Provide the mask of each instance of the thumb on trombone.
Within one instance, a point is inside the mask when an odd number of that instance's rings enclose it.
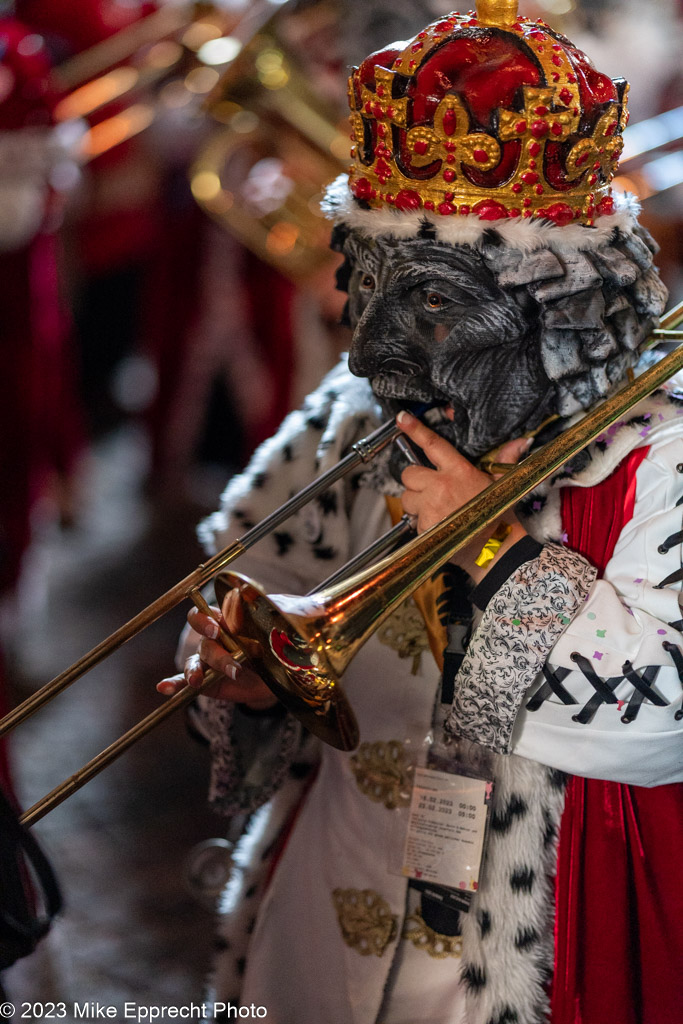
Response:
[[[277,704],[277,699],[256,673],[234,660],[221,641],[221,635],[224,631],[235,634],[239,629],[242,621],[240,597],[238,590],[230,590],[225,598],[222,609],[211,607],[202,602],[202,607],[192,608],[186,617],[198,650],[187,658],[182,673],[162,679],[156,686],[157,691],[166,696],[172,696],[187,685],[200,689],[203,685],[206,672],[211,669],[218,673],[218,678],[203,690],[202,694],[218,699],[247,705],[251,710],[264,710]]]

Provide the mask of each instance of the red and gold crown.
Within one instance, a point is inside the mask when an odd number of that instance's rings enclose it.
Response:
[[[560,226],[575,222],[592,226],[596,218],[614,212],[610,186],[623,145],[621,135],[627,121],[625,80],[613,80],[595,70],[590,60],[567,39],[544,23],[517,16],[517,0],[479,0],[476,12],[453,13],[436,20],[407,43],[397,43],[368,57],[349,79],[353,148],[348,186],[356,199],[374,209],[392,208],[401,212],[427,212],[444,217],[475,215],[487,222],[510,218],[544,218]]]

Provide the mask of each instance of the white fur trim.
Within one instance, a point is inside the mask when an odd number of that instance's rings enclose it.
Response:
[[[545,247],[559,254],[599,248],[609,242],[615,229],[627,232],[633,230],[640,207],[636,198],[628,193],[614,193],[616,214],[600,217],[595,227],[573,224],[559,227],[547,221],[517,218],[509,220],[491,221],[482,220],[475,215],[445,217],[428,211],[400,212],[389,207],[382,209],[362,209],[349,190],[347,175],[341,175],[328,186],[321,207],[324,215],[338,223],[342,223],[371,237],[390,235],[396,238],[414,238],[425,224],[434,229],[438,241],[454,244],[478,245],[487,230],[494,229],[510,246],[528,253]]]

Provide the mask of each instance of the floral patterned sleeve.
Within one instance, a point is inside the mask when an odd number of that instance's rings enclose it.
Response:
[[[488,602],[480,623],[472,638],[457,677],[453,705],[445,726],[450,731],[484,745],[499,753],[510,753],[515,722],[529,688],[536,679],[554,645],[583,605],[596,578],[596,570],[582,556],[557,544],[546,544],[534,558],[519,565]]]

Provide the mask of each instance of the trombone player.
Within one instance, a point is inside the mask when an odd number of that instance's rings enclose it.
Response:
[[[343,678],[358,718],[361,743],[354,752],[322,748],[319,767],[261,897],[240,982],[242,1005],[264,1006],[276,1024],[576,1024],[673,1024],[680,1012],[676,985],[683,949],[683,909],[678,879],[683,836],[682,760],[683,624],[680,608],[683,479],[682,398],[668,387],[639,404],[514,510],[463,549],[371,637]],[[664,307],[666,294],[653,263],[655,244],[637,222],[637,207],[610,190],[626,118],[626,83],[603,76],[564,36],[518,12],[515,0],[480,0],[476,12],[443,16],[414,37],[370,55],[350,77],[352,160],[350,174],[329,187],[326,200],[353,337],[349,354],[225,490],[221,509],[200,526],[207,548],[216,550],[342,456],[387,411],[426,462],[405,465],[396,451],[332,487],[249,554],[247,571],[271,591],[305,591],[384,530],[393,514],[409,513],[421,533],[485,489],[495,475],[604,396],[627,375]],[[299,756],[303,730],[256,675],[225,652],[214,617],[196,610],[188,617],[199,645],[180,676],[158,684],[162,693],[201,683],[207,666],[220,672],[200,711],[213,753],[212,803],[227,814],[252,810],[270,800]],[[220,609],[225,625],[239,634],[244,609],[234,589]],[[430,406],[423,422],[413,413],[424,402]]]

